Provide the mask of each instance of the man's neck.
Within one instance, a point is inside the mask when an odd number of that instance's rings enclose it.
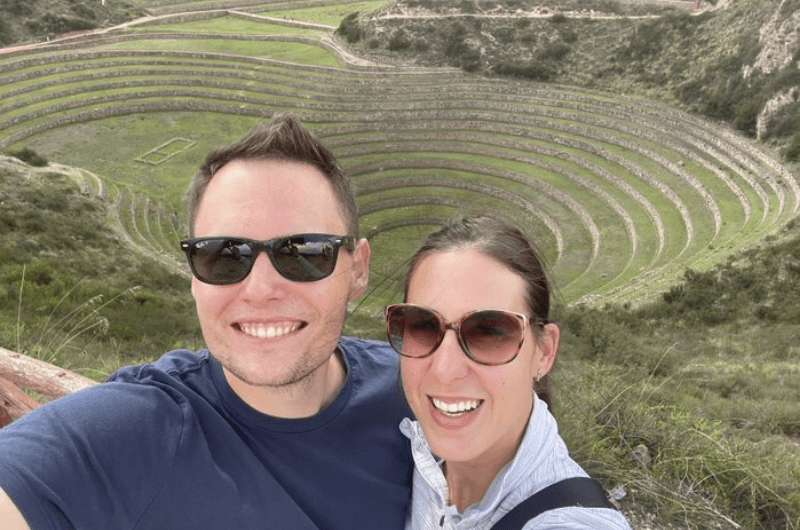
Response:
[[[317,414],[336,399],[346,379],[346,367],[338,349],[327,361],[306,377],[292,384],[277,387],[249,385],[223,367],[225,378],[234,392],[251,407],[260,412],[274,417],[285,418],[307,418]]]

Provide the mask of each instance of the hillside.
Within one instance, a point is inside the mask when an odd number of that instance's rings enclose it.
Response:
[[[142,11],[126,1],[115,0],[102,3],[98,0],[1,0],[0,5],[0,46],[24,42],[45,40],[64,33],[91,29],[120,23],[140,15]]]
[[[636,93],[681,104],[685,109],[733,124],[740,131],[782,147],[787,160],[800,159],[800,102],[800,76],[796,64],[800,48],[800,1],[737,0],[702,3],[703,10],[694,11],[695,2],[510,0],[496,1],[455,1],[400,0],[375,13],[362,13],[345,21],[339,31],[363,54],[416,64],[457,66],[469,71],[589,87],[599,87],[627,94]]]
[[[187,280],[134,251],[120,234],[111,204],[113,199],[108,190],[92,189],[91,174],[64,166],[33,167],[11,157],[0,156],[0,345],[26,353],[97,378],[102,378],[120,365],[150,357],[175,344],[190,345],[197,343],[197,332]]]

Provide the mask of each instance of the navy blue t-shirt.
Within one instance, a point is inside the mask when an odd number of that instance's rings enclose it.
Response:
[[[384,343],[343,338],[339,345],[348,368],[346,382],[335,401],[314,417],[303,419],[282,419],[263,415],[243,402],[229,387],[218,362],[207,352],[173,351],[152,364],[123,368],[108,382],[52,402],[0,430],[0,485],[20,509],[32,529],[120,530],[383,529],[403,528],[410,497],[412,462],[408,444],[397,428],[402,418],[410,415],[398,382],[397,359]]]

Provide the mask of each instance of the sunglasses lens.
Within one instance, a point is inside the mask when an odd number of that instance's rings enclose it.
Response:
[[[250,271],[254,258],[252,249],[248,243],[230,239],[206,239],[198,241],[190,248],[189,257],[192,267],[199,279],[205,282],[215,284],[224,284],[235,283],[242,280]]]
[[[523,336],[523,322],[513,314],[488,310],[474,313],[466,318],[461,325],[461,335],[472,356],[476,361],[487,364],[502,364],[511,360],[518,352]]]
[[[442,326],[436,316],[429,311],[422,308],[410,306],[393,306],[387,316],[388,339],[391,345],[398,353],[410,357],[423,357],[434,351],[440,342],[443,334]]]
[[[322,236],[297,236],[279,240],[274,247],[272,257],[273,264],[280,274],[289,280],[301,282],[315,281],[329,276],[335,268],[338,254],[338,244],[330,238]]]

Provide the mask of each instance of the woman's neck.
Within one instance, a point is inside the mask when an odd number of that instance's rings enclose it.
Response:
[[[480,464],[476,465],[472,463],[453,462],[452,464],[445,462],[445,471],[448,487],[450,504],[455,505],[462,514],[467,507],[480,501],[488,489],[497,474],[505,463]]]
[[[449,461],[442,464],[448,487],[450,504],[455,505],[459,512],[463,512],[467,507],[480,501],[501,469],[513,459],[523,439],[527,426],[527,421],[515,435],[504,438],[508,441],[500,446],[495,446],[475,459],[461,462]]]

